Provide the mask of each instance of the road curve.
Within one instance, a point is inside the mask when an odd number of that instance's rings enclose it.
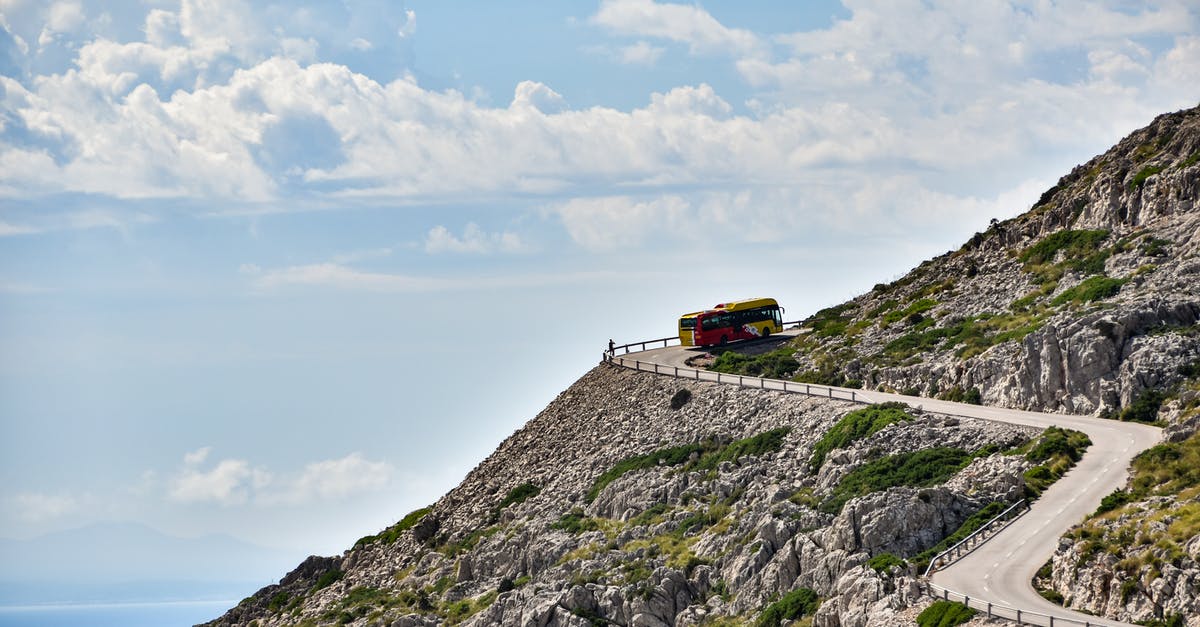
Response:
[[[1031,581],[1035,573],[1052,555],[1061,536],[1097,508],[1104,496],[1125,485],[1132,457],[1161,440],[1161,430],[1148,425],[1107,420],[1085,416],[1050,414],[968,404],[872,391],[854,390],[858,399],[873,403],[899,401],[924,410],[1042,428],[1053,426],[1077,430],[1087,434],[1093,443],[1078,464],[1034,502],[1029,511],[957,562],[933,574],[931,583],[973,600],[1034,612],[1043,616],[1022,615],[1023,623],[1037,625],[1064,624],[1122,626],[1129,624],[1067,610],[1044,599],[1033,589]],[[705,351],[693,347],[668,347],[628,354],[628,358],[644,362],[679,368],[687,367],[686,360]],[[770,381],[744,377],[753,386],[771,390]],[[847,394],[852,390],[832,388]]]

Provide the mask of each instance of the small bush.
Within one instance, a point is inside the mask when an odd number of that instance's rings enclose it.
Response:
[[[866,565],[879,573],[889,573],[895,566],[903,567],[907,565],[906,561],[890,553],[881,553],[870,558]]]
[[[1133,191],[1143,186],[1146,180],[1150,177],[1163,171],[1167,167],[1163,165],[1159,165],[1155,166],[1147,166],[1134,175],[1129,184],[1129,190]]]
[[[982,400],[981,393],[978,388],[973,387],[965,388],[956,385],[944,391],[938,395],[938,399],[977,405],[982,405]]]
[[[320,590],[342,579],[344,575],[343,571],[335,568],[324,572],[317,579],[312,589],[314,591]]]
[[[421,521],[432,509],[432,506],[419,509],[409,513],[397,523],[376,535],[366,536],[359,539],[353,547],[357,548],[378,542],[386,545],[394,543],[399,537],[401,533],[411,528]]]
[[[826,455],[832,450],[849,446],[855,442],[860,441],[881,430],[888,425],[899,422],[912,420],[912,416],[906,412],[907,406],[901,403],[884,403],[849,412],[830,428],[813,446],[813,452],[809,462],[810,469],[815,472],[819,470],[823,463]]]
[[[778,627],[786,620],[793,620],[816,613],[820,603],[816,592],[807,588],[800,588],[785,594],[782,598],[766,607],[755,624],[759,627]]]
[[[286,606],[289,600],[289,594],[285,591],[280,591],[271,597],[268,603],[268,610],[272,612],[279,612]]]
[[[677,391],[672,397],[670,401],[670,406],[672,410],[677,410],[683,407],[692,397],[691,391],[685,388]]]
[[[504,508],[514,504],[518,504],[540,492],[540,488],[532,483],[524,483],[513,488],[499,504],[499,508]]]
[[[1155,422],[1160,408],[1168,395],[1164,390],[1153,388],[1145,391],[1116,415],[1119,420],[1149,423]]]
[[[941,447],[888,456],[866,463],[847,474],[833,490],[831,496],[818,508],[828,513],[839,513],[847,501],[855,497],[897,486],[926,487],[944,482],[973,459],[973,455],[962,449]]]
[[[586,516],[582,510],[577,508],[568,513],[563,515],[560,520],[554,523],[549,526],[553,529],[563,530],[573,534],[578,534],[587,531],[591,531],[599,529],[599,525],[595,519]]]
[[[1098,248],[1100,243],[1109,236],[1109,230],[1063,230],[1048,235],[1023,251],[1018,258],[1021,262],[1029,265],[1049,263],[1053,261],[1058,252],[1065,251],[1067,257],[1083,258]]]
[[[758,455],[777,450],[782,446],[783,440],[791,428],[783,427],[724,445],[720,445],[710,440],[696,444],[690,444],[656,450],[646,454],[627,458],[618,462],[615,466],[598,477],[585,497],[586,503],[591,503],[604,488],[628,472],[662,466],[677,466],[687,464],[684,470],[713,470],[723,461],[733,461],[745,455]],[[692,459],[693,455],[697,456],[693,463],[687,463]]]
[[[1094,515],[1098,515],[1112,511],[1129,503],[1132,502],[1131,494],[1123,489],[1118,489],[1103,498],[1101,503],[1097,509]]]
[[[917,618],[917,624],[921,627],[951,627],[968,622],[976,615],[976,611],[960,603],[947,601],[937,601],[920,613]]]
[[[1038,590],[1039,595],[1047,600],[1060,606],[1064,606],[1065,600],[1062,594],[1055,590],[1051,589],[1045,589],[1041,590]]]
[[[795,348],[785,347],[771,352],[757,355],[747,355],[733,351],[727,351],[720,354],[709,369],[722,373],[781,379],[789,378],[799,367],[799,363],[794,359]]]
[[[1126,279],[1116,279],[1103,276],[1092,276],[1079,284],[1062,292],[1052,301],[1053,305],[1057,306],[1069,303],[1082,304],[1109,298],[1116,295],[1127,281]]]

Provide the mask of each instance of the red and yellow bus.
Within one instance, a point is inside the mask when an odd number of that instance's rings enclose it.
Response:
[[[775,299],[767,298],[759,298],[717,304],[713,309],[685,314],[679,318],[679,337],[683,346],[701,346],[720,345],[732,341],[765,337],[782,330],[782,310]]]

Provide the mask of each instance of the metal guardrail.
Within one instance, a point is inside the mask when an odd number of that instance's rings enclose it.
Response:
[[[865,403],[871,402],[865,395],[857,394],[853,390],[741,375],[731,375],[686,367],[666,366],[615,355],[618,350],[623,350],[625,355],[635,352],[642,352],[659,343],[666,348],[673,341],[678,343],[680,339],[677,336],[613,346],[603,353],[602,361],[630,369],[681,378],[769,390]],[[969,597],[924,580],[919,583],[928,595],[938,599],[959,601],[991,617],[1015,621],[1019,625],[1034,625],[1048,627],[1059,625],[1082,625],[1086,627],[1101,627],[1107,623],[1063,617],[1010,607]],[[1029,504],[1023,500],[1007,509],[963,540],[933,558],[924,576],[936,571],[940,560],[953,556],[945,565],[949,565],[996,534],[985,531],[1002,521],[1006,525],[1028,511]],[[630,351],[636,345],[642,351]],[[943,412],[928,412],[949,415]]]
[[[999,514],[988,521],[962,540],[932,558],[923,576],[927,577],[936,571],[955,562],[985,542],[1013,521],[1029,510],[1028,502],[1024,499],[1009,507]]]
[[[854,391],[814,384],[800,383],[742,375],[734,375],[686,367],[669,366],[622,357],[617,357],[605,351],[603,361],[630,369],[681,378],[769,390],[863,403],[870,402]]]
[[[1051,627],[1071,625],[1079,625],[1085,627],[1101,627],[1112,623],[1106,622],[1097,622],[1086,619],[1079,619],[1048,614],[1014,608],[970,597],[926,581],[918,584],[926,594],[936,599],[959,602],[983,613],[990,618],[998,618],[1014,621],[1019,625],[1032,625],[1044,627]]]

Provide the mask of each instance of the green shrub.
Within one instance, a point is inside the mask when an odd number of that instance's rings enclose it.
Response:
[[[642,455],[630,457],[619,461],[615,466],[598,477],[585,497],[586,503],[591,503],[605,487],[625,474],[633,471],[664,466],[676,466],[685,465],[684,470],[713,470],[723,461],[733,461],[745,455],[757,455],[778,450],[790,428],[783,427],[724,445],[720,445],[710,440],[696,444],[689,444],[661,449]],[[694,454],[698,456],[693,463],[687,464]]]
[[[1154,388],[1145,391],[1116,415],[1119,420],[1149,423],[1155,422],[1162,404],[1169,395],[1165,390]]]
[[[732,351],[721,353],[709,369],[714,371],[729,374],[737,374],[760,377],[783,379],[790,377],[799,367],[799,363],[794,359],[795,348],[785,347],[768,353],[756,355],[747,355]]]
[[[814,614],[820,605],[819,599],[815,591],[807,588],[800,588],[789,592],[777,601],[767,606],[763,611],[756,623],[757,627],[778,627],[786,620],[794,620],[806,616]]]
[[[578,534],[587,531],[591,531],[599,529],[599,525],[595,519],[588,517],[584,514],[583,510],[576,508],[561,517],[560,520],[554,523],[549,526],[553,529],[563,530],[573,534]]]
[[[1164,619],[1153,619],[1142,621],[1135,623],[1147,627],[1187,627],[1186,623],[1186,619],[1183,615],[1177,614],[1172,614]]]
[[[891,553],[881,553],[870,558],[866,565],[879,573],[889,573],[895,566],[903,567],[908,564],[905,560]]]
[[[1035,445],[1026,455],[1027,460],[1037,463],[1044,462],[1056,456],[1063,456],[1072,461],[1078,461],[1086,448],[1091,443],[1087,436],[1079,432],[1063,429],[1056,426],[1051,426],[1045,430]]]
[[[362,537],[355,543],[354,547],[357,548],[378,542],[386,545],[394,543],[399,537],[402,532],[411,528],[421,521],[432,509],[432,506],[419,509],[409,513],[397,523],[381,532],[380,534]]]
[[[630,526],[645,526],[650,524],[672,508],[665,503],[656,503],[639,514],[628,522]]]
[[[672,397],[670,401],[670,406],[673,410],[677,410],[683,407],[692,397],[690,390],[684,388],[677,391]]]
[[[968,622],[976,615],[976,611],[961,603],[946,601],[937,601],[917,615],[917,622],[920,627],[951,627]]]
[[[1052,426],[1045,430],[1038,440],[1030,444],[1025,457],[1033,462],[1041,464],[1028,469],[1023,475],[1026,486],[1026,497],[1032,499],[1037,498],[1047,487],[1055,482],[1081,459],[1084,452],[1091,443],[1090,439],[1083,433]]]
[[[749,456],[758,456],[765,453],[777,451],[782,447],[784,439],[790,431],[790,427],[783,427],[738,440],[703,455],[693,464],[688,466],[686,470],[714,470],[721,462],[730,461],[736,461],[742,457]]]
[[[1059,251],[1066,251],[1066,257],[1085,258],[1099,247],[1100,243],[1110,235],[1108,230],[1062,230],[1051,234],[1043,238],[1020,253],[1018,260],[1028,265],[1042,264],[1052,262]]]
[[[851,317],[844,314],[849,311],[859,306],[853,302],[848,302],[839,305],[823,309],[804,321],[803,325],[813,329],[814,336],[825,338],[843,335]]]
[[[822,465],[827,454],[834,449],[844,448],[881,430],[888,425],[899,422],[912,420],[912,416],[906,412],[907,405],[893,402],[873,405],[849,412],[830,428],[813,446],[813,452],[809,462],[810,469],[814,472],[818,471]]]
[[[1135,174],[1128,186],[1129,190],[1133,191],[1141,187],[1149,177],[1161,172],[1167,167],[1164,165],[1158,165],[1154,166],[1149,166],[1145,167]]]
[[[884,457],[867,463],[848,473],[833,490],[829,498],[821,504],[820,510],[830,513],[839,513],[847,501],[855,497],[897,486],[925,487],[942,483],[967,464],[974,456],[969,452],[956,448],[940,447]]]
[[[513,488],[500,503],[498,507],[502,509],[511,505],[518,504],[539,493],[541,488],[531,483],[524,483]]]
[[[1065,600],[1062,594],[1053,589],[1043,589],[1038,591],[1039,595],[1051,602],[1061,606],[1065,605]]]
[[[279,612],[286,606],[289,600],[289,594],[285,591],[280,591],[271,597],[268,603],[268,610],[272,612]]]
[[[982,398],[981,393],[978,388],[973,387],[965,388],[956,385],[942,392],[937,398],[954,402],[958,402],[978,405],[982,405]]]
[[[312,589],[314,591],[320,590],[342,579],[344,575],[343,571],[335,568],[324,572],[318,577]]]
[[[1131,502],[1131,494],[1124,490],[1118,489],[1103,498],[1094,515],[1098,515],[1112,511]]]
[[[1052,304],[1057,306],[1069,303],[1082,304],[1109,298],[1116,295],[1127,281],[1126,279],[1116,279],[1103,276],[1092,276],[1073,287],[1065,290],[1052,300]]]

